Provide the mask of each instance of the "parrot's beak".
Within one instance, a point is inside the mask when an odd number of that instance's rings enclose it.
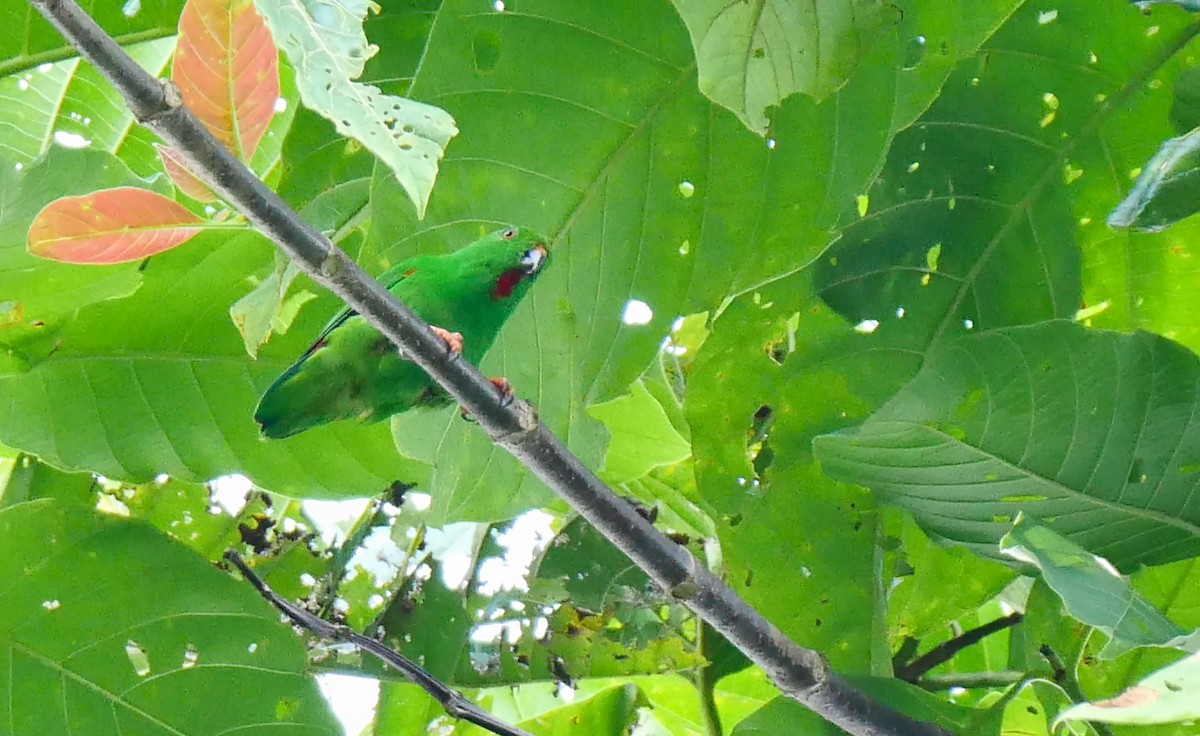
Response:
[[[524,254],[520,261],[520,265],[528,275],[536,274],[542,266],[548,254],[546,247],[542,244],[538,244]]]

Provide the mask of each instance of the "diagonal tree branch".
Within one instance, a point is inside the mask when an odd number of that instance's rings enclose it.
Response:
[[[121,93],[137,120],[178,150],[200,178],[288,254],[307,275],[342,299],[426,371],[472,415],[498,446],[507,450],[564,499],[661,586],[705,620],[763,669],[780,691],[854,736],[949,736],[940,728],[907,718],[862,693],[833,673],[820,653],[797,646],[686,551],[669,540],[614,493],[539,422],[532,406],[520,399],[506,405],[486,378],[473,366],[448,354],[442,340],[417,316],[359,268],[349,257],[303,220],[216,141],[183,104],[176,87],[147,73],[72,0],[30,0],[31,4]]]

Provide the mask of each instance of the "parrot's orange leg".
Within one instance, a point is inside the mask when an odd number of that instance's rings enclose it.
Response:
[[[431,325],[431,330],[445,341],[445,342],[450,353],[458,354],[462,352],[463,344],[463,337],[461,333],[446,330],[437,326]]]

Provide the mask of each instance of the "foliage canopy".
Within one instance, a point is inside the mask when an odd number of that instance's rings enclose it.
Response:
[[[171,0],[152,3],[82,3],[146,70],[172,78],[208,128],[286,200],[373,274],[414,253],[446,252],[508,222],[547,232],[556,261],[484,359],[484,372],[506,376],[572,450],[624,494],[658,510],[657,520],[775,624],[889,706],[962,734],[1049,734],[1060,717],[1077,733],[1148,732],[1078,719],[1154,724],[1154,734],[1195,733],[1197,596],[1200,547],[1200,317],[1196,175],[1199,22],[1187,3],[989,0],[817,1],[615,0],[611,2],[420,0],[316,5],[282,0]],[[680,607],[455,410],[414,412],[372,427],[342,423],[263,443],[250,417],[259,394],[338,308],[137,124],[116,94],[23,0],[0,3],[0,470],[0,719],[15,733],[216,733],[234,729],[337,733],[311,672],[360,672],[383,678],[373,733],[418,734],[446,720],[419,690],[355,656],[304,649],[261,600],[210,567],[231,544],[270,550],[257,564],[275,590],[385,633],[387,642],[533,734],[833,733]],[[891,677],[921,652],[1016,609],[1025,619],[921,674],[920,687]],[[299,499],[376,498],[331,543]],[[214,479],[237,474],[256,486],[244,507],[228,511],[213,501]],[[550,520],[530,563],[504,547],[539,517]],[[524,586],[497,590],[495,569],[529,564]],[[1135,697],[1067,710],[1073,703],[1110,698],[1141,682]],[[442,574],[467,557],[462,584]],[[555,690],[574,682],[573,703]]]

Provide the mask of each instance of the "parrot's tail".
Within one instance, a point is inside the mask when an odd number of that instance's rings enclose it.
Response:
[[[343,388],[336,382],[314,380],[313,376],[297,371],[298,363],[275,380],[262,396],[254,412],[254,418],[260,428],[261,435],[268,439],[281,439],[329,422],[346,417],[336,412]]]

